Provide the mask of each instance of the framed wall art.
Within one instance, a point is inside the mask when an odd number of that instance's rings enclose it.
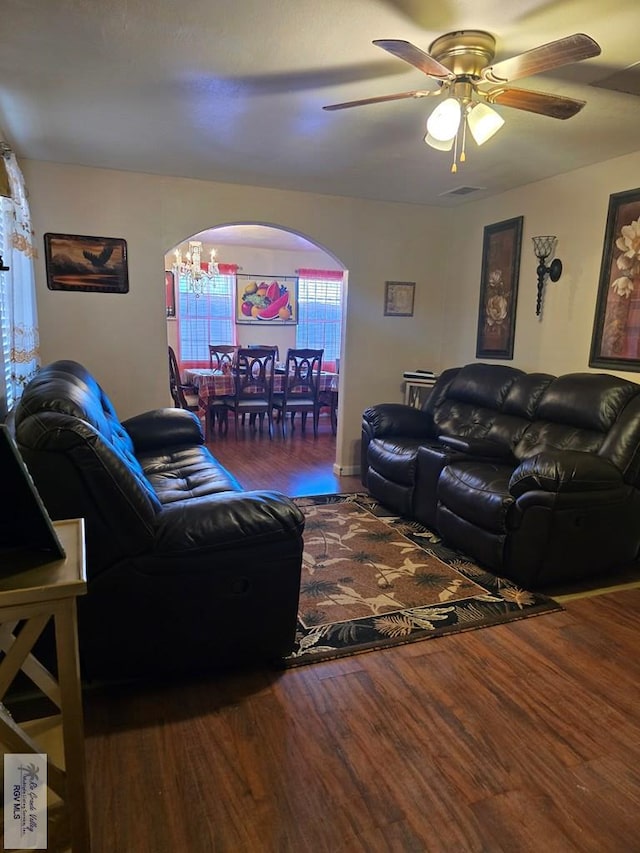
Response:
[[[50,290],[113,293],[127,293],[129,289],[127,262],[127,247],[125,239],[46,233],[44,236],[47,285]]]
[[[384,316],[391,316],[412,317],[414,312],[415,286],[415,282],[385,281]]]
[[[515,326],[522,234],[523,216],[488,225],[484,228],[479,309],[478,316],[476,358],[513,359]]]
[[[640,372],[640,188],[633,190],[612,194],[609,202],[589,363],[593,367]]]
[[[236,278],[236,324],[269,325],[291,325],[298,323],[298,278],[294,276],[266,276],[238,274]]]

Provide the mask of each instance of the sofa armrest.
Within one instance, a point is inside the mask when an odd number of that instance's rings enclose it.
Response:
[[[431,426],[431,417],[425,412],[405,404],[393,403],[386,403],[370,407],[363,412],[363,428],[371,438],[391,436],[399,436],[419,438],[430,436],[432,431]]]
[[[204,438],[200,422],[195,413],[184,409],[166,407],[145,412],[123,421],[122,425],[133,442],[136,454],[143,452],[147,452],[169,446],[182,445],[200,445],[204,443]]]
[[[509,489],[513,497],[518,497],[528,491],[534,490],[559,493],[604,491],[620,487],[623,483],[622,473],[613,463],[606,459],[587,452],[562,450],[564,451],[544,451],[523,461],[515,470],[510,478]]]
[[[248,547],[255,549],[276,542],[286,541],[302,537],[305,519],[299,508],[285,495],[271,491],[248,491],[244,492],[225,492],[200,498],[193,498],[165,505],[157,517],[154,548],[156,555],[184,555],[196,552],[200,554]]]

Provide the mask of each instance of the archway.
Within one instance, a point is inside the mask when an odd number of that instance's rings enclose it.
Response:
[[[238,276],[268,280],[281,276],[297,277],[299,272],[321,271],[340,279],[340,327],[344,329],[344,307],[346,303],[346,270],[330,251],[314,242],[307,236],[277,225],[261,222],[233,222],[211,227],[188,237],[180,244],[169,251],[165,257],[165,270],[171,270],[175,263],[174,252],[177,248],[185,256],[189,240],[196,240],[202,242],[202,261],[207,264],[212,248],[221,270],[229,265],[237,269]],[[242,323],[235,324],[232,342],[242,345],[265,342],[278,346],[280,353],[284,355],[289,347],[296,347],[296,326],[283,324],[246,325]],[[327,363],[327,369],[344,369],[344,363],[340,356],[342,342],[339,332],[336,346]],[[179,353],[178,325],[173,316],[167,316],[167,334],[169,342]],[[269,340],[257,340],[254,336],[268,334]]]

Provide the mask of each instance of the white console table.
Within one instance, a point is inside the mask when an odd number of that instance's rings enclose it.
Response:
[[[424,405],[429,394],[435,383],[435,378],[427,379],[404,379],[405,389],[405,396],[404,400],[405,404],[420,409]]]

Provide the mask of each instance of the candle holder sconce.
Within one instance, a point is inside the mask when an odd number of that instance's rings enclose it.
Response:
[[[554,253],[557,242],[557,237],[552,235],[532,237],[534,248],[534,252],[539,262],[537,269],[537,292],[536,315],[539,315],[541,311],[542,297],[544,287],[547,277],[553,282],[557,282],[561,276],[563,267],[560,259],[556,258],[547,266],[546,261]]]

